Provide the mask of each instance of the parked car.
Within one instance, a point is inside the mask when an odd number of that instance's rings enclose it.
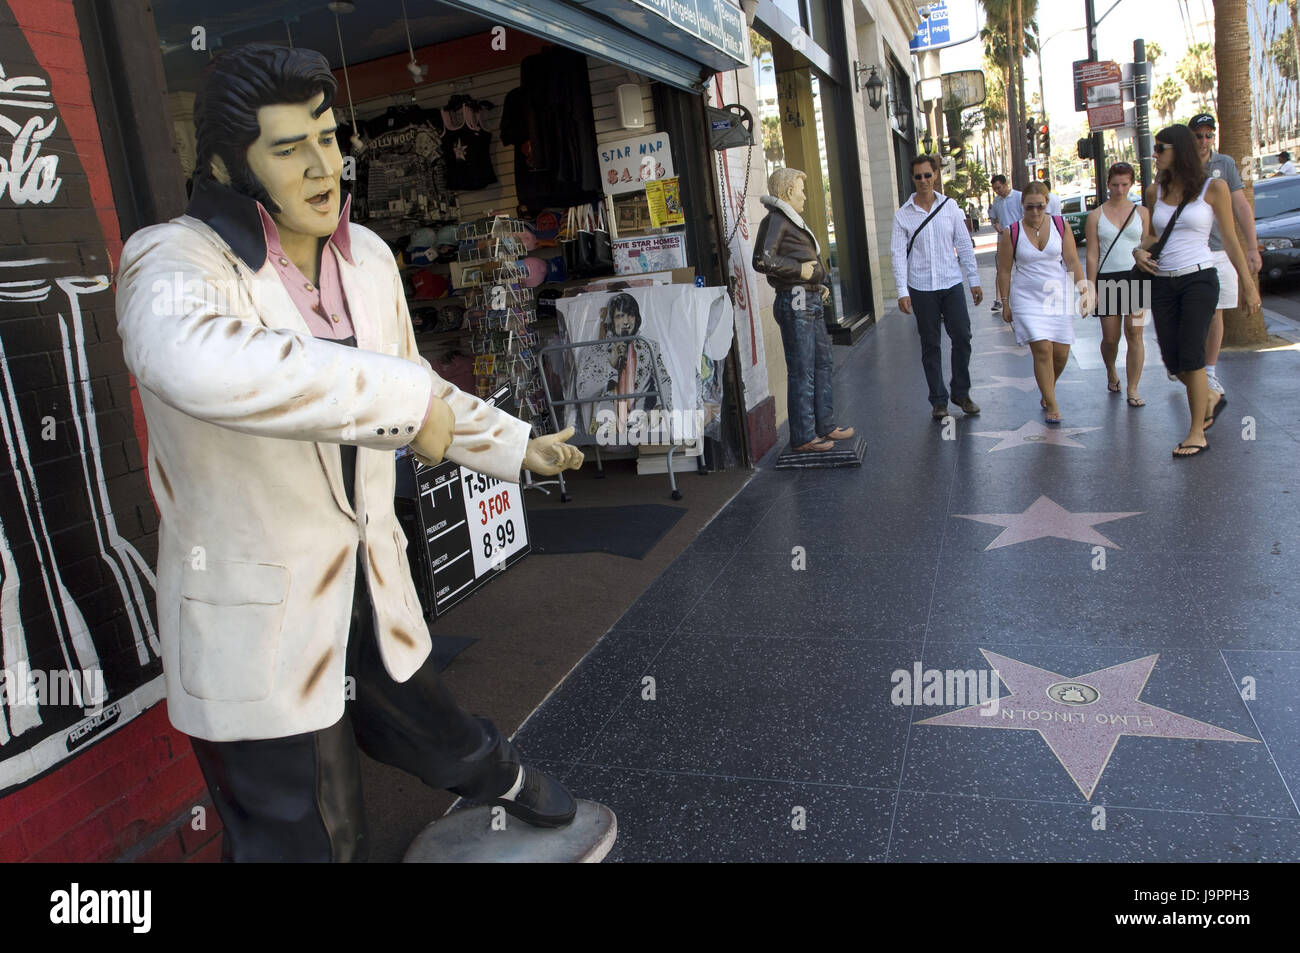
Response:
[[[1091,193],[1078,193],[1061,199],[1062,216],[1070,227],[1077,245],[1082,246],[1085,242],[1085,230],[1087,213],[1096,207],[1096,195]]]
[[[1255,218],[1259,249],[1263,260],[1261,279],[1276,282],[1300,272],[1300,176],[1288,177],[1257,181],[1254,186]]]

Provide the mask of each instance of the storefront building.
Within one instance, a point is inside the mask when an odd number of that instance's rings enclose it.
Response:
[[[153,592],[157,519],[146,474],[148,435],[115,329],[112,277],[126,236],[184,212],[193,161],[192,101],[202,67],[216,50],[255,41],[302,46],[326,54],[340,82],[334,110],[347,135],[354,216],[392,243],[402,267],[421,352],[444,377],[482,392],[506,378],[522,387],[520,409],[547,426],[519,350],[540,351],[558,330],[539,302],[569,288],[621,280],[635,294],[643,278],[726,289],[735,328],[724,356],[690,353],[672,366],[700,366],[696,387],[710,381],[715,422],[701,446],[711,467],[749,466],[774,446],[785,412],[785,370],[770,290],[749,264],[768,174],[777,164],[808,172],[809,216],[829,257],[834,296],[826,317],[840,342],[854,341],[889,302],[888,231],[914,126],[870,109],[855,85],[854,63],[879,65],[904,101],[914,88],[906,42],[916,18],[914,3],[879,3],[881,18],[857,0],[760,0],[744,9],[728,0],[625,0],[422,2],[337,3],[261,4],[248,0],[214,6],[194,0],[103,3],[92,0],[11,0],[0,7],[0,112],[8,164],[0,194],[0,332],[7,465],[0,477],[0,609],[7,694],[0,715],[0,860],[215,859],[220,826],[185,736],[172,729],[165,716]],[[496,214],[523,223],[517,287],[521,325],[505,347],[475,324],[473,229]],[[595,153],[567,185],[518,169],[538,121],[539,85],[569,82],[564,122],[579,122]],[[565,208],[591,208],[586,231],[610,233],[608,257],[581,277],[566,275]],[[754,116],[753,147],[713,148],[722,108],[737,103]],[[65,671],[67,697],[54,703],[28,675],[33,670]],[[19,684],[37,703],[15,703]]]

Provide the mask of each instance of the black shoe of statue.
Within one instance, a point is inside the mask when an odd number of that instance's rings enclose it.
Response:
[[[563,785],[539,769],[525,766],[523,786],[514,800],[494,799],[490,804],[502,806],[508,814],[534,826],[548,828],[556,828],[566,826],[575,818],[577,806],[576,801]]]

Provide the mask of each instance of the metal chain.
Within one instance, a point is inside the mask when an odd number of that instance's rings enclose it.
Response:
[[[745,178],[742,196],[747,197],[752,167],[753,141],[747,148],[747,156]],[[725,244],[729,248],[739,228],[740,224],[747,212],[743,205],[726,240]],[[725,169],[725,159],[723,151],[718,151],[719,171],[719,182],[720,188],[726,180]],[[732,196],[727,195],[723,206],[724,222],[724,231],[726,227],[725,219]],[[746,199],[742,198],[743,203]]]

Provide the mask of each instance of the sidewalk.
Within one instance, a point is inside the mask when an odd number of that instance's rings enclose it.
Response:
[[[975,399],[984,412],[943,426],[931,423],[914,324],[894,311],[842,361],[835,380],[839,420],[865,434],[869,450],[862,470],[759,472],[521,728],[517,739],[529,758],[545,762],[580,796],[601,800],[618,814],[620,835],[610,860],[977,860],[1080,861],[1294,860],[1300,853],[1300,719],[1294,701],[1300,678],[1300,486],[1300,349],[1223,354],[1219,368],[1230,402],[1201,459],[1173,460],[1170,450],[1186,433],[1184,389],[1165,378],[1151,337],[1140,410],[1106,391],[1095,320],[1077,323],[1080,339],[1061,384],[1062,429],[1044,428],[1029,360],[992,312],[992,253],[980,253],[987,304],[973,311]],[[993,669],[1000,699],[987,717],[964,695]]]

